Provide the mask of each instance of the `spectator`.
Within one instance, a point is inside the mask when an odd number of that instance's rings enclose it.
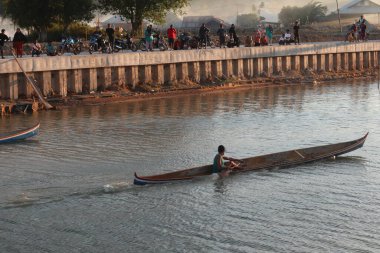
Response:
[[[205,44],[205,47],[207,47],[207,35],[209,31],[209,29],[205,26],[204,22],[199,29],[199,34],[201,45]]]
[[[218,37],[219,35],[220,48],[225,47],[226,42],[225,44],[226,29],[225,31],[223,24],[220,24],[219,28],[217,32]]]
[[[363,15],[361,15],[359,20],[359,24],[366,23],[367,22]]]
[[[0,50],[1,58],[4,59],[3,50],[5,43],[5,41],[9,41],[9,37],[5,34],[5,29],[2,29],[0,35]]]
[[[174,41],[176,40],[177,36],[177,32],[175,28],[174,29],[172,24],[171,24],[169,29],[167,31],[168,40],[169,44],[169,47],[172,51],[174,47]]]
[[[272,45],[273,33],[273,27],[269,24],[266,28],[266,34],[268,38],[269,45]]]
[[[93,32],[92,36],[94,36],[95,37],[97,42],[98,48],[97,50],[101,50],[103,48],[103,44],[102,37],[103,36],[99,26],[97,26],[95,31]]]
[[[22,57],[23,53],[23,45],[26,41],[26,38],[24,34],[22,33],[20,28],[18,28],[17,27],[16,32],[14,35],[13,42],[13,46],[16,52],[16,57]]]
[[[285,34],[282,34],[279,40],[279,45],[285,45]]]
[[[57,54],[57,52],[52,44],[52,43],[50,40],[47,44],[46,48],[46,52],[48,56],[56,56]]]
[[[37,40],[36,39],[33,43],[32,50],[32,56],[33,58],[35,54],[38,58],[40,55],[41,53],[42,55],[42,48],[40,42],[39,44]]]
[[[230,39],[231,39],[233,38],[235,42],[238,41],[238,38],[236,33],[235,26],[236,25],[232,24],[229,30]]]
[[[300,45],[299,29],[300,29],[299,21],[296,21],[293,28],[294,32],[294,43]]]
[[[148,25],[147,29],[145,31],[146,50],[149,51],[153,51],[153,39],[154,41],[153,34],[152,25]]]
[[[360,36],[362,41],[365,41],[367,38],[366,33],[366,29],[367,27],[365,22],[362,22],[360,26]]]
[[[114,38],[115,40],[114,35],[115,31],[111,26],[111,24],[108,24],[106,31],[106,33],[108,36],[108,38],[112,48],[113,48],[114,42]]]
[[[245,47],[251,47],[252,45],[252,40],[251,36],[246,36],[245,43]]]
[[[290,45],[290,44],[292,40],[292,36],[289,29],[287,29],[285,35],[284,34],[285,43],[286,45]]]
[[[255,48],[256,46],[260,46],[261,44],[261,34],[260,30],[257,30],[255,34],[254,35],[254,44]]]

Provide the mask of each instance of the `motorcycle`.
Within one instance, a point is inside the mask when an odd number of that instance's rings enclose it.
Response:
[[[165,51],[169,48],[167,43],[165,39],[163,37],[160,32],[158,32],[154,34],[153,47],[153,48],[157,48],[161,51]]]
[[[63,39],[62,37],[61,43],[57,50],[59,55],[63,55],[65,52],[70,53],[74,53],[75,55],[80,54],[80,53],[82,50],[82,45],[83,43],[78,39],[76,39],[72,37],[64,37]]]
[[[189,33],[185,32],[184,32],[180,34],[178,38],[175,42],[174,45],[174,49],[177,50],[182,49],[180,50],[185,50],[190,48],[189,42],[192,38]]]
[[[127,39],[115,39],[114,44],[114,52],[118,52],[121,50],[131,50],[134,52],[136,52],[138,48],[137,49],[137,45],[133,42],[131,37],[127,35],[126,38]]]
[[[109,42],[106,40],[100,35],[92,35],[90,36],[89,47],[89,53],[92,54],[93,52],[97,52],[100,51],[103,53],[112,53],[112,48]]]
[[[227,43],[227,47],[230,48],[236,47],[240,47],[240,39],[236,36],[231,36],[228,42]]]

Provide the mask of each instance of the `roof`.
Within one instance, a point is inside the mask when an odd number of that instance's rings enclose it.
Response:
[[[120,16],[113,16],[99,23],[104,24],[125,24],[129,23],[126,19]]]
[[[367,0],[353,0],[345,5],[341,8],[340,9],[340,13],[343,14],[359,14],[357,15],[366,14],[375,14],[380,13],[380,5],[377,3],[373,1]]]
[[[207,23],[214,20],[219,22],[224,23],[224,20],[217,18],[213,16],[187,16],[183,17],[183,23]]]

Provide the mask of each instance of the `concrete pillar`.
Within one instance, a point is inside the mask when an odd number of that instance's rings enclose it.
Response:
[[[108,67],[106,68],[104,68],[102,72],[103,72],[103,81],[102,79],[104,87],[109,87],[113,84],[112,75],[112,69]]]
[[[12,100],[16,100],[18,99],[18,95],[19,91],[18,92],[19,87],[18,80],[18,74],[16,73],[10,73],[12,74],[8,74],[9,84],[5,91],[5,96],[3,96]]]
[[[273,66],[274,70],[273,68],[274,73],[280,73],[278,72],[282,71],[282,57],[274,57],[273,62]]]
[[[209,61],[204,61],[200,62],[200,69],[201,81],[210,80],[211,76],[211,62]]]
[[[75,69],[73,70],[68,71],[68,80],[67,89],[68,93],[73,93],[75,94],[82,93],[82,70]]]
[[[325,60],[325,55],[321,54],[318,54],[317,57],[317,69],[318,71],[325,70],[326,63]]]
[[[364,66],[364,56],[363,52],[357,52],[356,55],[356,69],[358,70],[362,70]]]
[[[89,69],[89,89],[90,93],[92,91],[97,91],[98,81],[98,76],[97,69]]]
[[[253,59],[243,59],[243,70],[244,76],[248,78],[249,79],[253,77],[254,76],[253,65]]]
[[[140,81],[145,84],[152,84],[152,69],[151,65],[144,65],[142,66],[138,66],[138,70],[139,74],[138,73],[139,79]]]
[[[371,63],[371,56],[370,52],[364,52],[363,55],[363,66],[366,70],[367,69],[372,66]]]
[[[160,85],[164,84],[165,81],[164,76],[164,65],[160,64],[161,65],[153,65],[152,68],[152,79],[154,84]]]
[[[309,55],[308,58],[309,65],[310,69],[314,70],[315,71],[319,70],[318,69],[318,62],[317,55],[313,54],[315,55]]]
[[[356,53],[354,52],[350,52],[352,53],[348,53],[349,66],[349,70],[356,70]]]
[[[341,54],[340,53],[336,53],[334,54],[333,55],[333,65],[332,70],[339,71],[342,69],[341,56]]]
[[[236,60],[232,60],[233,68],[233,75],[241,79],[244,79],[243,68],[243,60],[241,59],[234,59]]]
[[[285,72],[290,70],[291,68],[291,57],[289,56],[285,56],[281,57],[282,59],[282,71],[284,71]]]
[[[127,84],[132,86],[132,89],[135,89],[137,84],[139,83],[139,70],[138,66],[131,66],[126,68],[127,78]]]
[[[42,75],[41,80],[42,88],[41,90],[45,97],[52,94],[52,78],[51,71],[45,71],[40,75]]]
[[[199,62],[192,62],[190,63],[189,64],[189,78],[193,81],[197,83],[201,82],[200,81],[200,69]]]
[[[306,55],[301,55],[300,58],[300,69],[301,71],[306,69],[309,68],[308,61],[308,56]]]
[[[65,70],[58,70],[60,71],[55,71],[52,73],[53,85],[52,87],[53,89],[54,94],[64,97],[68,96],[67,95],[67,71]]]
[[[223,74],[226,78],[230,78],[233,74],[233,71],[232,60],[224,60],[222,63],[223,70]]]
[[[263,57],[263,72],[265,72],[268,77],[272,75],[273,73],[273,58],[269,57],[265,57],[264,59]]]
[[[223,74],[223,72],[222,61],[212,61],[211,66],[211,68],[212,76],[217,78],[221,78]]]
[[[125,86],[127,82],[126,81],[126,71],[125,67],[117,67],[116,73],[118,85],[121,87],[124,87]]]
[[[177,78],[176,76],[177,74],[176,64],[165,64],[164,67],[164,75],[165,83],[171,83],[176,82]]]
[[[185,81],[189,79],[189,67],[188,63],[178,63],[177,66],[177,79],[181,81]]]
[[[350,67],[349,60],[349,53],[341,53],[341,57],[342,69],[345,70],[349,70],[349,65]]]
[[[334,69],[333,62],[333,54],[326,54],[325,57],[325,70],[328,71],[332,71]]]
[[[291,56],[291,70],[299,71],[300,69],[300,56],[296,55],[295,56]]]

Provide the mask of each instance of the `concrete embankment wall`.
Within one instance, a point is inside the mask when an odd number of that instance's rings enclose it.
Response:
[[[190,80],[197,83],[215,78],[227,78],[232,77],[249,80],[262,75],[270,76],[277,73],[291,70],[298,71],[309,69],[320,71],[360,70],[378,66],[378,56],[380,49],[380,42],[373,41],[369,42],[352,44],[339,42],[329,43],[307,44],[295,46],[277,46],[242,48],[211,49],[157,52],[146,52],[86,55],[52,57],[24,58],[19,60],[27,73],[36,80],[44,95],[59,95],[64,97],[68,94],[78,94],[105,89],[113,85],[127,85],[135,87],[141,84],[169,84]],[[0,60],[0,98],[17,100],[20,96],[31,97],[32,89],[27,83],[20,69],[14,60]]]

